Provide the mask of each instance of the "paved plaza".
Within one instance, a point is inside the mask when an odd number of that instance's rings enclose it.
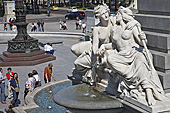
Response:
[[[49,17],[48,18],[47,14],[28,14],[27,17],[27,22],[29,23],[27,27],[27,31],[30,32],[31,32],[31,26],[32,22],[37,23],[37,21],[42,19],[45,23],[44,28],[45,28],[45,32],[57,32],[61,31],[64,32],[62,31],[67,32],[76,32],[80,33],[83,31],[81,30],[74,30],[76,29],[75,22],[77,20],[66,20],[66,23],[68,27],[68,30],[60,30],[59,25],[59,23],[60,19],[65,20],[65,16],[67,13],[66,9],[65,8],[61,8],[61,9],[58,10],[60,11],[53,11],[51,12],[51,16]],[[3,19],[4,18],[0,17],[0,32],[1,32],[5,31],[3,29]],[[87,20],[86,18],[81,21],[86,23]],[[8,32],[12,32],[13,31],[8,30]],[[7,25],[8,29],[9,29],[9,25]],[[80,10],[83,11],[85,10]]]
[[[72,68],[74,68],[74,64],[73,63],[76,58],[76,56],[75,55],[71,53],[70,49],[71,45],[72,45],[79,42],[77,39],[70,39],[54,38],[46,37],[44,38],[37,38],[42,42],[49,42],[47,41],[53,42],[60,41],[64,41],[63,44],[54,44],[53,47],[57,49],[56,50],[54,54],[56,56],[56,60],[54,61],[49,61],[54,64],[53,69],[54,76],[58,82],[59,79],[60,80],[66,79],[68,74],[69,76],[72,72]],[[19,76],[19,80],[20,88],[19,98],[21,102],[19,105],[20,106],[22,106],[24,103],[24,98],[23,100],[24,95],[25,83],[28,77],[28,73],[32,72],[33,69],[37,70],[41,79],[42,84],[44,84],[44,79],[43,81],[44,76],[43,72],[45,67],[47,66],[49,62],[48,62],[34,66],[26,66],[12,67],[13,72],[17,72]],[[3,111],[5,107],[7,107],[8,104],[10,100],[8,99],[6,100],[7,104],[4,104],[0,103],[0,111]],[[1,44],[0,47],[0,53],[7,50],[7,45],[5,44]],[[3,74],[4,76],[7,71],[7,67],[3,67]],[[6,96],[7,94],[7,88],[6,90]],[[6,38],[9,39],[11,38]],[[4,38],[3,41],[5,40]],[[7,83],[7,80],[6,81]]]
[[[55,57],[56,55],[56,59],[55,61],[51,61],[52,64],[53,62],[53,70],[54,76],[56,80],[62,80],[67,78],[67,74],[68,75],[72,74],[72,69],[74,68],[74,64],[73,63],[76,58],[76,56],[75,55],[71,53],[70,48],[73,44],[77,43],[80,41],[76,38],[77,39],[71,38],[64,38],[38,37],[39,41],[44,43],[51,42],[63,41],[63,44],[55,44],[54,43],[53,48],[56,48],[56,50],[54,54]],[[83,31],[81,30],[75,30],[75,20],[68,20],[67,22],[68,30],[59,30],[59,20],[62,19],[64,20],[64,17],[66,13],[66,12],[65,8],[64,10],[60,10],[59,12],[52,12],[50,17],[49,17],[45,14],[34,15],[32,14],[27,15],[27,21],[29,24],[27,27],[28,31],[27,29],[28,33],[29,33],[31,29],[31,23],[33,22],[37,22],[37,20],[43,19],[43,20],[45,23],[45,33],[48,32],[73,32],[80,33]],[[12,71],[18,73],[19,77],[20,90],[19,97],[20,102],[19,106],[22,106],[24,103],[24,97],[25,81],[26,83],[28,77],[28,73],[32,72],[33,69],[37,70],[41,79],[42,84],[44,84],[44,79],[43,81],[44,75],[44,69],[50,62],[48,62],[34,66],[26,66],[12,67]],[[3,29],[3,25],[2,18],[0,18],[0,33],[3,34],[8,34],[12,33],[12,31],[4,32]],[[0,103],[0,111],[4,111],[4,107],[5,109],[8,105],[10,100],[8,98],[5,104]],[[2,52],[7,50],[7,44],[0,44],[0,54],[2,54]],[[10,40],[15,37],[0,37],[0,42],[4,42],[5,41]],[[8,67],[3,67],[3,75],[5,76]],[[7,94],[7,86],[6,88],[6,96]],[[87,20],[85,19],[86,20],[82,20],[82,22]]]

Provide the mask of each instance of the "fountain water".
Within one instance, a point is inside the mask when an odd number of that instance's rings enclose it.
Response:
[[[112,98],[106,95],[95,90],[94,89],[93,87],[86,84],[80,84],[82,85],[77,85],[68,87],[61,90],[57,92],[54,96],[54,101],[58,104],[67,108],[70,112],[75,113],[95,113],[93,112],[100,113],[118,113],[122,111],[123,110],[123,106],[121,102],[114,98]]]

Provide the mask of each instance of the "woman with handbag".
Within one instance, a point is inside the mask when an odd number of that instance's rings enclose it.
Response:
[[[18,98],[20,86],[19,88],[18,75],[19,74],[15,73],[13,75],[13,79],[12,79],[10,84],[13,94],[13,100],[16,102]]]

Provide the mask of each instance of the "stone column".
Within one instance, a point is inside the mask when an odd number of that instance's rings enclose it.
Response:
[[[153,55],[153,62],[155,67],[158,72],[160,78],[164,89],[166,93],[169,92],[170,92],[170,33],[170,9],[169,4],[170,6],[170,0],[137,0],[138,7],[138,11],[139,13],[135,15],[137,20],[141,23],[142,27],[142,28],[145,32],[147,36],[148,42],[148,47]]]
[[[92,27],[96,26],[95,25],[95,20],[93,11],[95,10],[93,10],[87,9],[86,12],[87,22],[87,26],[86,31],[88,32],[92,32],[91,26]]]
[[[5,14],[4,15],[4,21],[8,22],[11,17],[11,19],[15,18],[15,12],[12,11],[15,10],[15,1],[4,1]]]

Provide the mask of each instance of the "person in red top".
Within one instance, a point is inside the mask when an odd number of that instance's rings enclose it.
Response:
[[[51,81],[51,75],[53,79],[55,81],[57,80],[55,79],[53,74],[52,71],[53,64],[51,63],[50,62],[46,68],[45,67],[44,74],[44,79],[45,83],[47,83]]]
[[[13,77],[13,74],[15,73],[11,72],[12,70],[13,69],[9,68],[7,69],[8,73],[6,73],[6,76],[8,80],[8,86],[7,84],[8,88],[8,98],[11,99],[13,94],[10,86],[10,83]]]

